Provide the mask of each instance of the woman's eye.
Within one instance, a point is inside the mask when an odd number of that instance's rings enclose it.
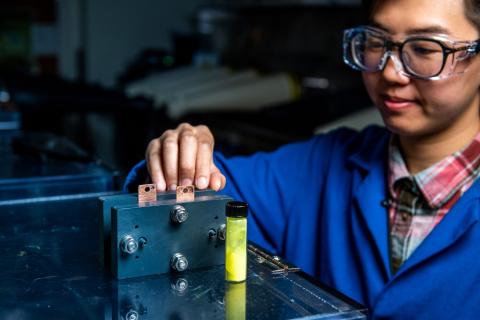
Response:
[[[366,48],[371,50],[382,49],[384,48],[384,46],[383,42],[377,41],[367,41],[365,45]]]
[[[426,55],[436,53],[440,51],[431,48],[425,47],[417,46],[412,48],[416,54],[422,55]]]
[[[406,44],[404,49],[408,52],[408,51],[416,55],[421,56],[425,56],[435,54],[441,54],[443,53],[442,48],[440,45],[434,42],[430,41],[418,40],[420,41],[413,41]]]

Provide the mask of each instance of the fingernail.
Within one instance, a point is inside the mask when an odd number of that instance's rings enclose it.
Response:
[[[201,189],[202,189],[207,187],[207,179],[204,177],[199,177],[196,182],[197,187]]]
[[[213,184],[213,188],[216,192],[217,191],[219,190],[221,186],[221,182],[217,180],[217,182],[216,180]]]
[[[156,185],[157,191],[164,191],[166,186],[164,185],[166,184],[158,183]]]
[[[192,185],[192,180],[190,179],[184,179],[181,181],[181,185],[183,186]]]
[[[174,191],[176,190],[177,186],[176,184],[172,184],[169,186],[169,190]]]

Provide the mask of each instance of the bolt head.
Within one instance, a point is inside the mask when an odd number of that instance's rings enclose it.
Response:
[[[139,319],[139,315],[137,311],[133,310],[129,310],[125,316],[125,319],[128,320],[137,320]]]
[[[179,259],[177,262],[176,267],[177,265],[177,270],[185,270],[187,265],[186,261],[183,259]]]
[[[126,253],[131,254],[132,254],[138,250],[138,243],[132,236],[128,235],[122,239],[122,240],[120,244],[121,250]]]
[[[226,238],[226,225],[224,224],[222,224],[218,227],[217,234],[218,239],[224,241]]]
[[[136,251],[138,247],[137,243],[135,242],[137,241],[131,240],[127,242],[127,252],[132,253]]]
[[[176,205],[172,208],[171,213],[171,220],[176,223],[181,223],[185,222],[188,218],[188,212],[183,206],[179,205]]]
[[[187,219],[188,215],[186,211],[182,210],[181,210],[177,212],[177,218],[178,222],[183,222]]]
[[[179,253],[177,253],[172,257],[171,262],[171,266],[174,270],[179,271],[183,271],[187,269],[188,265],[188,261],[186,257]]]

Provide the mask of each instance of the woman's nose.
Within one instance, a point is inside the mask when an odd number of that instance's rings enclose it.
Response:
[[[401,84],[408,84],[410,81],[410,79],[404,72],[403,66],[401,62],[398,57],[396,57],[393,53],[389,53],[386,57],[387,60],[384,67],[382,71],[382,76],[389,82],[393,82]]]

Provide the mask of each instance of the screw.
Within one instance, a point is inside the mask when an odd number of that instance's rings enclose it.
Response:
[[[128,235],[124,237],[123,237],[120,244],[121,250],[126,253],[131,254],[135,253],[138,249],[138,245],[137,241],[135,241],[133,237],[129,235]]]
[[[217,231],[217,235],[218,239],[224,241],[226,237],[226,226],[225,224],[221,224],[218,228]]]
[[[146,246],[148,242],[146,238],[144,237],[140,237],[139,242],[139,246],[142,248]]]
[[[171,268],[179,272],[186,270],[188,266],[188,261],[186,257],[183,254],[179,253],[175,253],[172,257],[170,261]]]
[[[216,236],[217,235],[217,231],[213,228],[212,228],[210,229],[209,229],[208,233],[208,237],[211,238]]]
[[[183,206],[179,205],[175,205],[171,210],[170,216],[172,221],[179,224],[185,222],[188,218],[188,212]]]

